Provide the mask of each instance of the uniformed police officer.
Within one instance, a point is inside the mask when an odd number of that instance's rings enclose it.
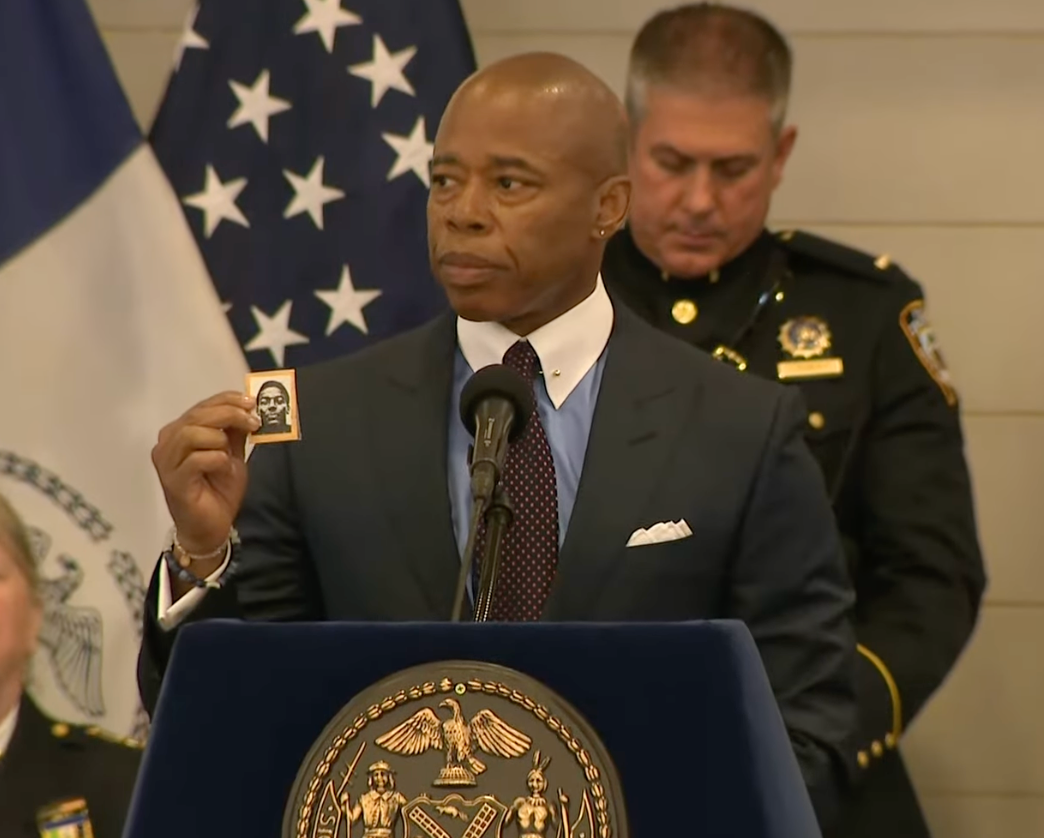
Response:
[[[141,750],[128,740],[117,741],[96,728],[85,728],[58,722],[46,716],[24,691],[25,676],[43,618],[35,566],[28,534],[10,504],[0,495],[0,836],[7,838],[46,838],[69,835],[120,838],[139,764]]]
[[[782,36],[761,17],[733,8],[701,3],[663,12],[645,24],[632,47],[626,99],[632,123],[633,202],[628,226],[611,240],[602,272],[610,291],[651,322],[749,373],[801,387],[809,407],[807,439],[822,468],[848,553],[856,587],[861,723],[852,751],[853,788],[829,834],[899,838],[928,836],[928,829],[897,749],[902,732],[947,675],[973,630],[985,584],[955,389],[927,320],[922,289],[885,256],[875,257],[802,232],[769,233],[765,228],[770,201],[796,139],[796,130],[785,123],[792,55]]]

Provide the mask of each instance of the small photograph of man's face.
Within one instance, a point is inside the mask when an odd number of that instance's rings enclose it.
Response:
[[[290,441],[300,439],[300,429],[296,414],[297,410],[295,374],[293,370],[280,370],[275,372],[249,374],[247,378],[247,390],[256,400],[256,411],[261,423],[259,428],[249,437],[254,443]]]
[[[290,431],[290,424],[288,419],[289,405],[289,396],[285,387],[277,381],[269,381],[262,386],[257,398],[258,412],[262,425],[257,434],[286,433]]]

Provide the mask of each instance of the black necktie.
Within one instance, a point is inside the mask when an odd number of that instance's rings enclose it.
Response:
[[[523,434],[509,449],[503,477],[503,485],[512,503],[514,518],[504,537],[499,570],[490,613],[490,620],[507,621],[534,621],[540,618],[557,569],[559,529],[557,484],[551,450],[538,412],[535,408]],[[539,358],[528,341],[518,341],[504,354],[503,363],[516,371],[533,386],[539,371]],[[478,545],[483,545],[485,527],[480,525]],[[481,548],[476,550],[476,568],[481,560]]]

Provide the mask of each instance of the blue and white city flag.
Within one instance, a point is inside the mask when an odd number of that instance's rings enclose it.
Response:
[[[149,455],[160,428],[199,400],[226,388],[241,389],[247,368],[176,197],[132,115],[84,0],[1,0],[0,5],[0,374],[4,395],[0,423],[0,488],[28,523],[42,581],[45,624],[29,681],[30,692],[46,712],[73,721],[98,725],[123,735],[139,735],[145,730],[135,680],[144,590],[170,523]]]
[[[174,72],[150,135],[157,157],[176,190],[235,333],[253,370],[297,367],[352,351],[427,321],[447,304],[428,266],[425,213],[433,138],[450,95],[475,68],[473,51],[458,0],[204,0],[192,6],[176,51]]]

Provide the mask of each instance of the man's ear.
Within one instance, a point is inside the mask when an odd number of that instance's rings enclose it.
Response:
[[[598,194],[598,204],[595,221],[595,228],[592,232],[594,238],[603,238],[608,239],[624,225],[630,205],[632,187],[630,179],[625,174],[609,178],[600,186]]]
[[[772,182],[774,189],[778,187],[782,180],[785,167],[790,157],[796,143],[798,130],[795,126],[785,126],[781,132],[776,142],[776,149],[773,164]]]

